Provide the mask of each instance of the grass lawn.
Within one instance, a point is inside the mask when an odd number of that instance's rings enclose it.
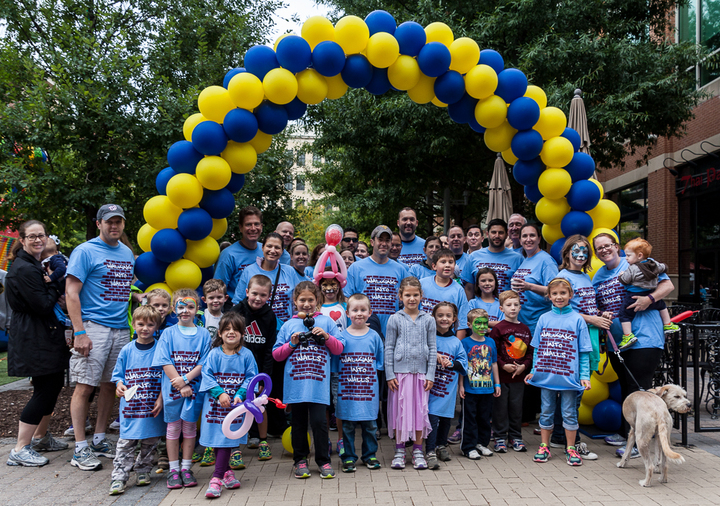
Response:
[[[7,374],[8,365],[7,362],[7,352],[2,352],[0,355],[0,386],[9,383],[23,379],[18,377],[9,377]]]

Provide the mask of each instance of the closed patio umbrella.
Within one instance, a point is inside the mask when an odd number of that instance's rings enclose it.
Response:
[[[579,151],[588,154],[591,142],[589,135],[586,111],[582,97],[582,92],[580,89],[576,89],[572,100],[570,106],[568,121],[568,127],[573,129],[580,135],[581,143]],[[597,179],[595,172],[592,178]]]
[[[512,213],[512,203],[511,188],[506,168],[500,153],[498,153],[494,167],[494,169],[489,188],[489,206],[486,221],[486,223],[493,219],[498,218],[502,219],[507,223]]]

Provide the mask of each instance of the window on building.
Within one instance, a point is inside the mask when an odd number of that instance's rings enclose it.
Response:
[[[616,203],[620,209],[621,215],[619,226],[620,243],[623,244],[636,237],[647,238],[647,179],[645,181],[609,194],[608,197]]]
[[[289,149],[285,151],[285,162],[287,167],[289,168],[293,166],[294,162],[294,153],[292,149]]]
[[[289,173],[286,177],[285,189],[291,192],[294,188],[293,181],[293,175]]]
[[[305,176],[299,173],[296,177],[296,190],[300,191],[304,191],[305,189]]]
[[[677,25],[678,32],[677,39],[701,45],[715,55],[720,51],[720,0],[690,0],[687,4],[678,8]],[[698,86],[703,86],[720,77],[720,70],[715,66],[701,64],[695,70],[699,78]]]
[[[297,165],[300,167],[304,167],[306,162],[306,156],[304,152],[300,152],[302,153],[298,153],[297,158]]]
[[[312,161],[314,166],[318,167],[320,166],[322,162],[322,158],[320,154],[316,152],[313,152],[312,157]]]
[[[290,199],[285,199],[283,202],[283,206],[285,210],[291,210],[293,206],[293,201]]]

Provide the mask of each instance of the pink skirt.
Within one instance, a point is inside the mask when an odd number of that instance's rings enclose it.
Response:
[[[424,440],[431,431],[431,427],[428,414],[428,408],[429,392],[424,390],[425,375],[421,373],[397,373],[398,388],[395,392],[390,389],[388,399],[388,431],[390,439],[394,437],[397,443],[415,439],[417,431],[422,431],[422,436]]]

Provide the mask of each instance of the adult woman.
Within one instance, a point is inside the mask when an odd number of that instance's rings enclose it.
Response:
[[[290,246],[289,251],[288,249],[291,259],[290,264],[302,278],[306,278],[305,270],[308,265],[309,256],[307,244],[303,241],[294,241]]]
[[[64,322],[58,320],[54,308],[61,295],[54,283],[45,284],[40,258],[48,238],[44,223],[31,219],[19,227],[19,242],[13,250],[13,260],[5,281],[7,300],[13,312],[9,333],[8,358],[8,375],[13,376],[31,376],[34,389],[33,395],[21,413],[18,432],[18,440],[8,459],[8,464],[35,467],[47,464],[49,460],[36,452],[65,450],[68,445],[54,439],[47,428],[59,394],[64,384],[64,371],[69,365],[70,352],[64,338]]]
[[[346,266],[346,268],[349,268],[355,261],[355,256],[353,252],[353,251],[348,248],[341,250],[340,254]]]
[[[321,243],[316,245],[311,254],[308,265],[305,270],[306,277],[312,278],[314,269],[317,262],[319,258],[325,250],[325,243]]]
[[[632,330],[639,341],[623,352],[624,365],[620,364],[615,353],[607,353],[620,382],[622,393],[622,401],[635,390],[651,388],[654,373],[661,360],[665,339],[661,318],[658,311],[644,311],[652,303],[651,299],[660,300],[673,291],[674,287],[666,273],[659,276],[658,286],[650,296],[636,296],[636,302],[628,307],[635,310],[637,314],[633,321]],[[600,311],[609,313],[613,320],[610,329],[611,336],[617,344],[622,339],[622,329],[617,315],[625,294],[625,288],[617,278],[629,265],[625,258],[619,256],[619,244],[612,234],[602,233],[593,238],[593,245],[597,256],[605,265],[598,270],[593,279],[593,286],[597,293],[597,304]],[[606,443],[616,446],[624,446],[629,426],[624,420],[620,433],[606,438]],[[625,365],[629,369],[636,382],[626,373]],[[625,449],[621,448],[617,451],[621,456]],[[633,455],[638,450],[632,448]],[[608,352],[613,350],[608,345]]]

